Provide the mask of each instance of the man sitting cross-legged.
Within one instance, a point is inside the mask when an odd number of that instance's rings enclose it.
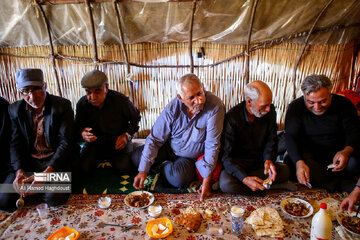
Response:
[[[225,117],[222,146],[222,156],[221,158],[224,168],[220,176],[220,189],[226,193],[237,193],[245,195],[251,195],[255,191],[264,191],[263,180],[267,178],[276,183],[287,182],[289,175],[289,170],[285,164],[275,163],[277,147],[277,135],[276,114],[274,106],[272,104],[272,93],[269,87],[264,83],[260,81],[254,81],[246,86],[245,91],[245,100],[236,106],[229,110]]]

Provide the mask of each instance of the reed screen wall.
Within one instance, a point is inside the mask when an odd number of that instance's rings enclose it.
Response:
[[[109,81],[110,88],[129,96],[142,115],[140,130],[137,137],[145,137],[149,131],[162,110],[169,101],[176,96],[175,81],[184,74],[190,72],[190,68],[181,65],[190,65],[190,60],[188,54],[188,43],[172,43],[166,44],[145,43],[139,44],[126,45],[129,62],[139,64],[159,67],[146,67],[130,66],[131,76],[127,76],[126,65],[118,63],[124,61],[121,45],[103,46],[98,47],[99,60],[115,62],[100,63],[99,68],[107,74]],[[211,43],[193,42],[194,63],[195,67],[194,73],[198,75],[203,82],[206,89],[214,93],[223,100],[227,110],[239,103],[244,98],[243,89],[246,80],[245,71],[245,57],[240,57],[212,67],[201,67],[218,62],[245,51],[245,45],[226,45]],[[283,43],[272,47],[255,51],[250,53],[250,81],[261,80],[267,83],[273,91],[273,102],[277,111],[277,122],[282,130],[287,106],[292,100],[294,67],[303,46],[297,44]],[[349,88],[353,80],[351,79],[352,61],[356,59],[355,69],[359,68],[359,58],[353,58],[355,46],[354,42],[345,45],[316,45],[308,46],[297,70],[296,93],[297,97],[301,96],[300,85],[303,78],[312,73],[325,74],[333,81],[333,92]],[[16,71],[21,68],[41,68],[44,72],[50,94],[59,95],[53,69],[49,55],[49,47],[32,46],[19,48],[0,48],[0,53],[12,54],[12,56],[0,55],[0,75],[1,79],[0,94],[12,103],[21,97],[16,90],[15,77]],[[75,110],[76,103],[85,92],[80,85],[80,81],[83,75],[94,68],[93,61],[60,59],[56,59],[56,65],[60,81],[60,86],[63,97],[70,99]],[[91,46],[59,46],[54,48],[58,55],[91,59],[93,54]],[[202,46],[206,52],[204,56],[197,58],[197,54]],[[160,67],[165,64],[169,67]]]

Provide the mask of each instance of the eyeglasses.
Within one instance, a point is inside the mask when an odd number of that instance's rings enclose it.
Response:
[[[33,87],[32,89],[22,88],[24,89],[19,89],[19,92],[24,96],[29,96],[31,94],[36,94],[41,92],[43,88],[43,86],[41,87]]]

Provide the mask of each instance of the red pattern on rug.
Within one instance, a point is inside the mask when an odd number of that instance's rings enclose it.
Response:
[[[46,239],[59,228],[65,226],[74,228],[80,232],[80,239],[93,239],[97,240],[106,239],[149,239],[146,230],[146,223],[153,218],[148,215],[146,209],[131,209],[124,204],[125,195],[109,195],[112,199],[112,203],[109,209],[99,209],[96,205],[98,198],[102,195],[71,195],[66,205],[50,211],[49,218],[44,220],[40,219],[34,206],[28,206],[12,214],[0,224],[0,239],[22,239],[27,240]],[[292,218],[284,214],[279,207],[282,199],[290,197],[295,197],[310,201],[318,200],[329,197],[341,200],[343,196],[339,193],[331,194],[323,190],[303,190],[295,192],[271,192],[264,197],[248,197],[226,194],[214,194],[203,203],[199,201],[199,194],[154,194],[156,204],[163,206],[163,211],[160,217],[168,217],[171,221],[187,207],[192,206],[201,211],[209,209],[215,212],[210,219],[203,219],[200,229],[195,233],[189,232],[177,224],[174,224],[174,232],[165,239],[206,240],[219,239],[213,236],[207,235],[207,229],[209,225],[222,227],[224,234],[220,239],[262,239],[255,235],[250,225],[245,224],[242,236],[235,236],[231,230],[231,218],[229,210],[231,206],[236,205],[246,208],[246,217],[257,208],[265,206],[274,207],[279,213],[285,223],[285,239],[309,239],[311,218],[300,220]],[[103,222],[127,225],[131,223],[139,225],[128,230],[117,227],[104,226]],[[339,239],[337,233],[333,230],[333,239]],[[334,221],[334,227],[339,225]]]

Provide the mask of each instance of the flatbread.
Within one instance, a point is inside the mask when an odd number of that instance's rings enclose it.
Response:
[[[257,236],[259,236],[280,237],[280,238],[285,236],[284,231],[284,224],[279,214],[274,208],[266,207],[262,207],[252,212],[249,217],[245,220],[245,223],[247,223],[251,225],[255,232]]]

